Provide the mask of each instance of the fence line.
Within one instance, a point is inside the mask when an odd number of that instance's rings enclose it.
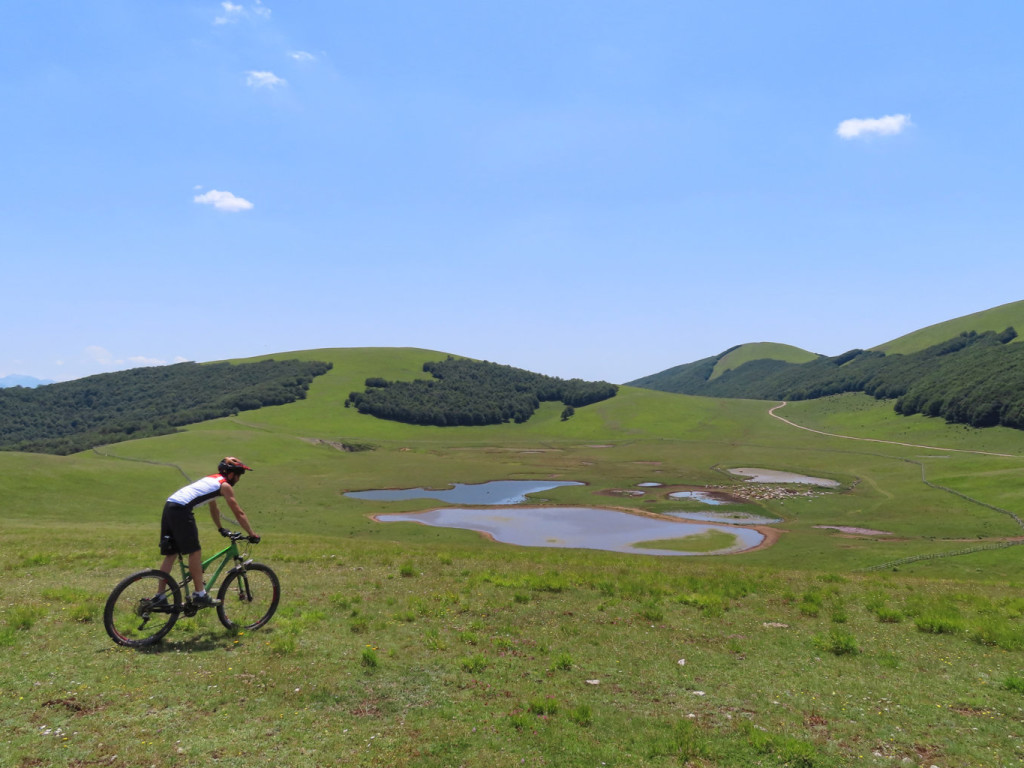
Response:
[[[967,555],[983,551],[1001,549],[1024,544],[1024,540],[1019,541],[1008,541],[985,544],[949,552],[916,555],[855,570],[862,571],[875,571],[897,567],[914,562]],[[1014,520],[1018,526],[1024,529],[1024,520],[1014,512],[975,499],[959,491],[931,482],[927,478],[925,465],[921,462],[903,458],[907,463],[916,464],[920,467],[922,482],[928,487],[957,496],[969,502],[1008,516]]]

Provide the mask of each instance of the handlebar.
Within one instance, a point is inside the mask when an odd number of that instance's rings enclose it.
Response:
[[[221,535],[235,541],[247,540],[253,544],[258,544],[262,537],[257,536],[249,536],[244,533],[231,531],[222,527],[219,531]]]

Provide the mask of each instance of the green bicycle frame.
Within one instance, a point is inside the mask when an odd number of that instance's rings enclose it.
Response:
[[[221,561],[213,574],[206,577],[206,588],[209,593],[225,568],[233,559],[240,559],[240,553],[236,540],[231,540],[228,546],[202,561],[203,570],[205,574],[209,565],[220,558]],[[193,579],[183,556],[179,555],[179,563],[182,575],[181,585],[185,591],[186,597],[189,593],[188,585]]]

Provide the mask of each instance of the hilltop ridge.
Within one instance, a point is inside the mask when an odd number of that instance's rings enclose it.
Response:
[[[905,415],[916,413],[945,418],[949,422],[981,427],[1000,425],[1024,429],[1024,346],[1013,343],[1019,338],[1014,325],[999,326],[1008,320],[1024,328],[1024,300],[931,326],[870,350],[854,349],[834,357],[817,356],[785,345],[743,345],[714,356],[672,368],[628,383],[633,386],[675,393],[713,397],[792,400],[813,399],[846,392],[864,392],[877,398],[893,400],[896,412]]]

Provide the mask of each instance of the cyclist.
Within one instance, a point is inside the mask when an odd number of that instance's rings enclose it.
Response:
[[[206,593],[204,580],[198,530],[193,509],[209,502],[212,520],[222,535],[227,535],[227,530],[221,526],[221,515],[215,499],[219,497],[225,501],[236,519],[254,543],[260,541],[236,498],[234,487],[243,474],[252,469],[235,457],[226,457],[218,463],[217,473],[203,478],[180,489],[168,498],[163,510],[161,526],[160,553],[165,556],[159,570],[169,573],[179,553],[188,557],[188,564],[194,586],[193,601],[201,607],[214,606],[220,602]],[[158,594],[154,597],[154,603],[166,600],[164,593],[165,584],[161,584]]]

